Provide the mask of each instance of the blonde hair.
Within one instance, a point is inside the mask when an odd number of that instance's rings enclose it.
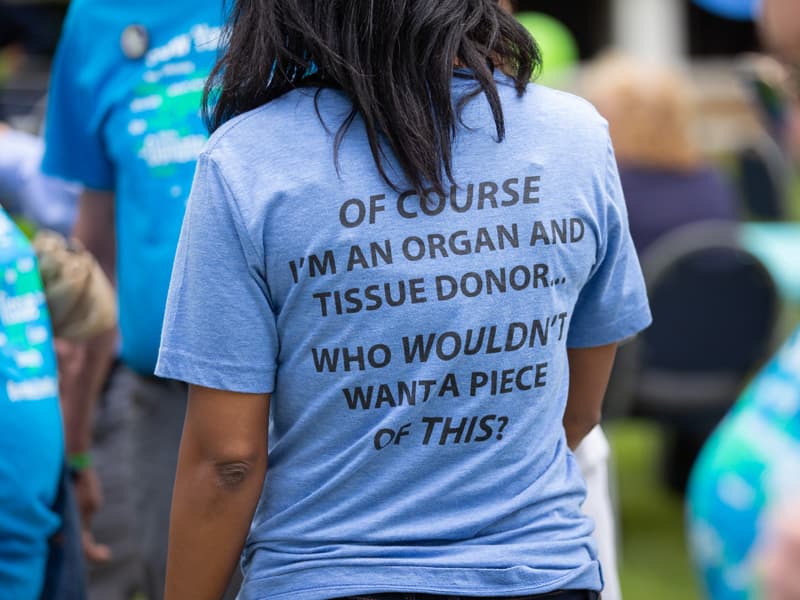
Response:
[[[700,153],[693,141],[691,129],[693,112],[691,86],[688,80],[678,72],[661,66],[648,65],[619,54],[610,54],[599,59],[587,70],[584,81],[584,95],[593,103],[608,121],[618,160],[624,163],[681,171],[697,169],[701,162]]]

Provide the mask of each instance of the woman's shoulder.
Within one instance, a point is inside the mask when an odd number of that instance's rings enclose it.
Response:
[[[582,173],[604,169],[612,155],[608,124],[591,103],[576,95],[530,82],[521,96],[515,89],[503,90],[502,97],[507,137],[512,147],[522,149],[533,146],[543,151],[553,164],[558,163],[566,169],[568,165]]]
[[[262,155],[269,155],[272,151],[282,154],[295,147],[301,148],[311,142],[318,142],[317,136],[329,133],[330,127],[326,128],[320,120],[318,109],[331,101],[327,93],[318,94],[317,88],[298,88],[278,98],[230,119],[213,132],[206,145],[205,153],[213,157],[252,147],[258,149]]]
[[[551,110],[555,112],[562,112],[570,115],[575,119],[596,125],[605,124],[606,121],[591,102],[577,94],[549,87],[532,81],[528,86],[528,90],[542,105],[545,110]]]
[[[514,88],[503,91],[503,107],[506,114],[509,134],[513,136],[516,128],[518,135],[556,147],[574,150],[581,147],[579,155],[592,157],[604,162],[610,145],[608,123],[590,102],[580,96],[532,82],[526,86],[524,93],[520,95]]]
[[[606,119],[602,117],[593,104],[584,98],[576,94],[546,86],[532,81],[526,88],[525,93],[520,98],[524,105],[530,110],[534,111],[543,119],[548,120],[555,126],[563,127],[565,129],[577,127],[581,130],[589,130],[606,132],[608,127]]]

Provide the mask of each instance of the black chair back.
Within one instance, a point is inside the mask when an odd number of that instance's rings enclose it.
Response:
[[[738,153],[737,160],[739,189],[749,217],[756,220],[784,220],[787,215],[786,191],[789,171],[786,161],[781,150],[772,139],[764,139],[759,143],[746,147]]]
[[[773,343],[780,305],[777,289],[772,277],[761,261],[739,244],[739,228],[727,223],[701,223],[684,227],[666,236],[653,245],[642,261],[654,319],[653,325],[639,336],[636,345],[638,371],[635,389],[637,409],[655,416],[703,409],[726,410],[734,401],[748,375],[768,356]]]

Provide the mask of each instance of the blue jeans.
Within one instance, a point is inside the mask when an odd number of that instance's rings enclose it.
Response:
[[[411,593],[395,593],[368,595],[361,595],[337,599],[338,600],[600,600],[600,596],[599,592],[586,590],[563,590],[544,594],[523,596],[505,597],[480,598],[469,596],[446,596],[429,594]]]
[[[54,508],[62,518],[62,527],[51,540],[46,569],[42,600],[86,600],[86,583],[81,542],[81,526],[72,483],[65,467]]]

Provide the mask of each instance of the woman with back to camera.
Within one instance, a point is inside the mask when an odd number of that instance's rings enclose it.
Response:
[[[173,501],[166,599],[218,599],[242,549],[243,600],[284,599],[486,597],[597,598],[603,584],[589,522],[580,511],[585,490],[571,451],[597,422],[616,343],[646,327],[650,317],[605,122],[582,100],[527,83],[540,60],[530,35],[492,0],[339,0],[236,1],[231,16],[229,46],[208,85],[212,138],[201,156],[174,269],[157,374],[190,382],[190,395]]]

